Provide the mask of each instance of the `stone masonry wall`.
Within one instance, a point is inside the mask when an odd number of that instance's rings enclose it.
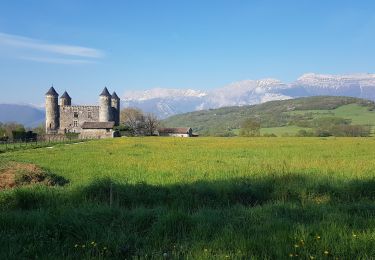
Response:
[[[82,131],[81,127],[84,122],[99,122],[99,106],[60,106],[60,133],[70,132],[74,132],[79,133]]]
[[[113,132],[112,130],[100,129],[82,129],[82,131],[80,133],[80,138],[85,139],[94,139],[109,138],[113,137]]]

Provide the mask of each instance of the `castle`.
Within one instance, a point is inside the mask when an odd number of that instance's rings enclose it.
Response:
[[[106,86],[99,97],[99,106],[72,106],[71,103],[72,100],[66,90],[60,98],[60,102],[58,103],[59,95],[52,86],[45,95],[46,121],[46,134],[53,134],[79,133],[83,139],[84,137],[93,138],[110,137],[113,132],[113,127],[119,125],[120,117],[120,100],[115,91],[111,96]]]

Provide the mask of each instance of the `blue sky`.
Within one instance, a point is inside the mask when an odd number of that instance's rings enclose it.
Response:
[[[53,0],[1,0],[0,5],[0,103],[42,103],[44,94],[53,82],[60,95],[66,88],[77,104],[94,102],[104,86],[117,91],[121,97],[126,90],[142,90],[156,87],[175,88],[189,88],[205,90],[223,86],[231,82],[247,79],[276,78],[289,82],[308,72],[339,74],[375,71],[375,1],[295,0],[252,1],[226,0],[169,1],[163,0],[135,1]]]

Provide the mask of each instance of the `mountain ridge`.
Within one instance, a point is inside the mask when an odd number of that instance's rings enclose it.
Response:
[[[165,118],[176,114],[206,109],[230,106],[239,106],[263,103],[274,100],[282,100],[302,97],[326,95],[333,96],[349,96],[368,99],[375,100],[375,74],[363,73],[340,75],[305,73],[295,81],[290,83],[285,83],[277,79],[271,78],[256,80],[246,80],[234,82],[222,87],[207,91],[203,91],[191,89],[167,89],[159,88],[143,91],[138,91],[126,92],[124,96],[124,106],[129,107],[136,107],[148,112],[152,112],[156,114],[161,118]]]

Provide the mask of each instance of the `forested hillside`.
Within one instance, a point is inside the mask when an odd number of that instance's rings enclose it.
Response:
[[[205,110],[182,114],[170,117],[163,121],[164,125],[170,127],[192,127],[194,131],[202,135],[233,135],[237,134],[242,122],[246,119],[250,118],[259,121],[261,126],[261,132],[264,133],[280,135],[285,134],[296,134],[299,130],[304,129],[308,130],[314,127],[322,121],[330,121],[345,120],[346,124],[365,125],[375,126],[375,102],[367,100],[349,97],[321,96],[278,101],[272,101],[257,105],[236,107],[229,107]]]

